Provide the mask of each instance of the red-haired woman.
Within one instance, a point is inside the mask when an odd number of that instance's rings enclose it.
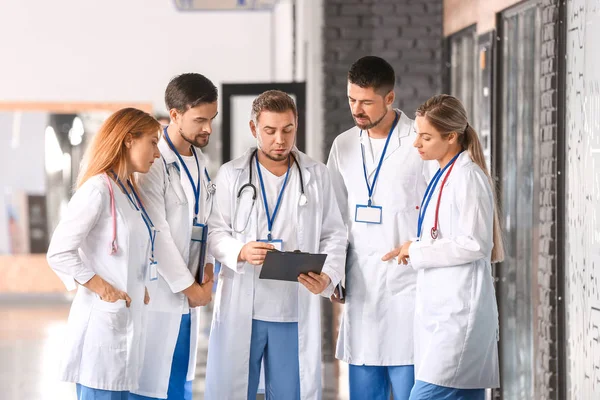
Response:
[[[128,108],[116,112],[105,121],[87,151],[81,171],[77,189],[52,237],[47,256],[49,264],[70,290],[77,288],[77,293],[71,307],[64,355],[60,369],[61,380],[77,383],[78,400],[126,400],[129,391],[137,387],[144,339],[144,304],[149,300],[145,294],[145,281],[153,264],[153,249],[156,232],[139,196],[134,173],[147,173],[155,159],[159,157],[158,143],[161,126],[153,117],[140,110]]]

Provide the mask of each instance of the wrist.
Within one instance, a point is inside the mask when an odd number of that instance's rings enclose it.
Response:
[[[197,285],[197,283],[195,282],[187,288],[182,291],[183,294],[187,297],[191,297],[193,294],[194,288],[195,290],[195,285]]]

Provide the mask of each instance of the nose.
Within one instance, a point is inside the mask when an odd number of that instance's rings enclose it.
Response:
[[[275,135],[275,143],[278,144],[284,144],[285,142],[283,132],[277,132]]]
[[[417,148],[421,147],[420,139],[417,135],[417,137],[414,142],[413,145],[416,149]]]
[[[209,134],[209,136],[212,132],[212,121],[209,121],[207,125],[204,130],[204,132]]]
[[[360,103],[357,101],[351,106],[352,108],[352,112],[354,115],[358,115],[363,113],[363,109]]]
[[[156,148],[155,147],[153,156],[155,159],[160,157],[160,152],[158,148]]]

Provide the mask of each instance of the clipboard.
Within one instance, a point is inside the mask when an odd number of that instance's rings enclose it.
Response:
[[[268,251],[259,276],[260,279],[265,279],[297,282],[300,274],[308,274],[308,272],[321,273],[327,254],[314,254],[297,251],[289,252],[283,252],[275,250]]]

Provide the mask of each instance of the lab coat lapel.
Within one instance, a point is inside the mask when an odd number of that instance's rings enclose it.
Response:
[[[367,131],[361,131],[359,138],[359,144],[358,146],[360,154],[360,158],[366,168],[367,174],[368,179],[370,183],[374,174],[376,170],[379,160],[375,160],[373,155],[372,148]]]
[[[409,136],[411,131],[413,128],[412,121],[408,119],[404,113],[398,109],[394,111],[399,115],[399,119],[396,127],[394,131],[391,138],[384,158],[384,162],[395,152],[401,147],[402,138]]]

